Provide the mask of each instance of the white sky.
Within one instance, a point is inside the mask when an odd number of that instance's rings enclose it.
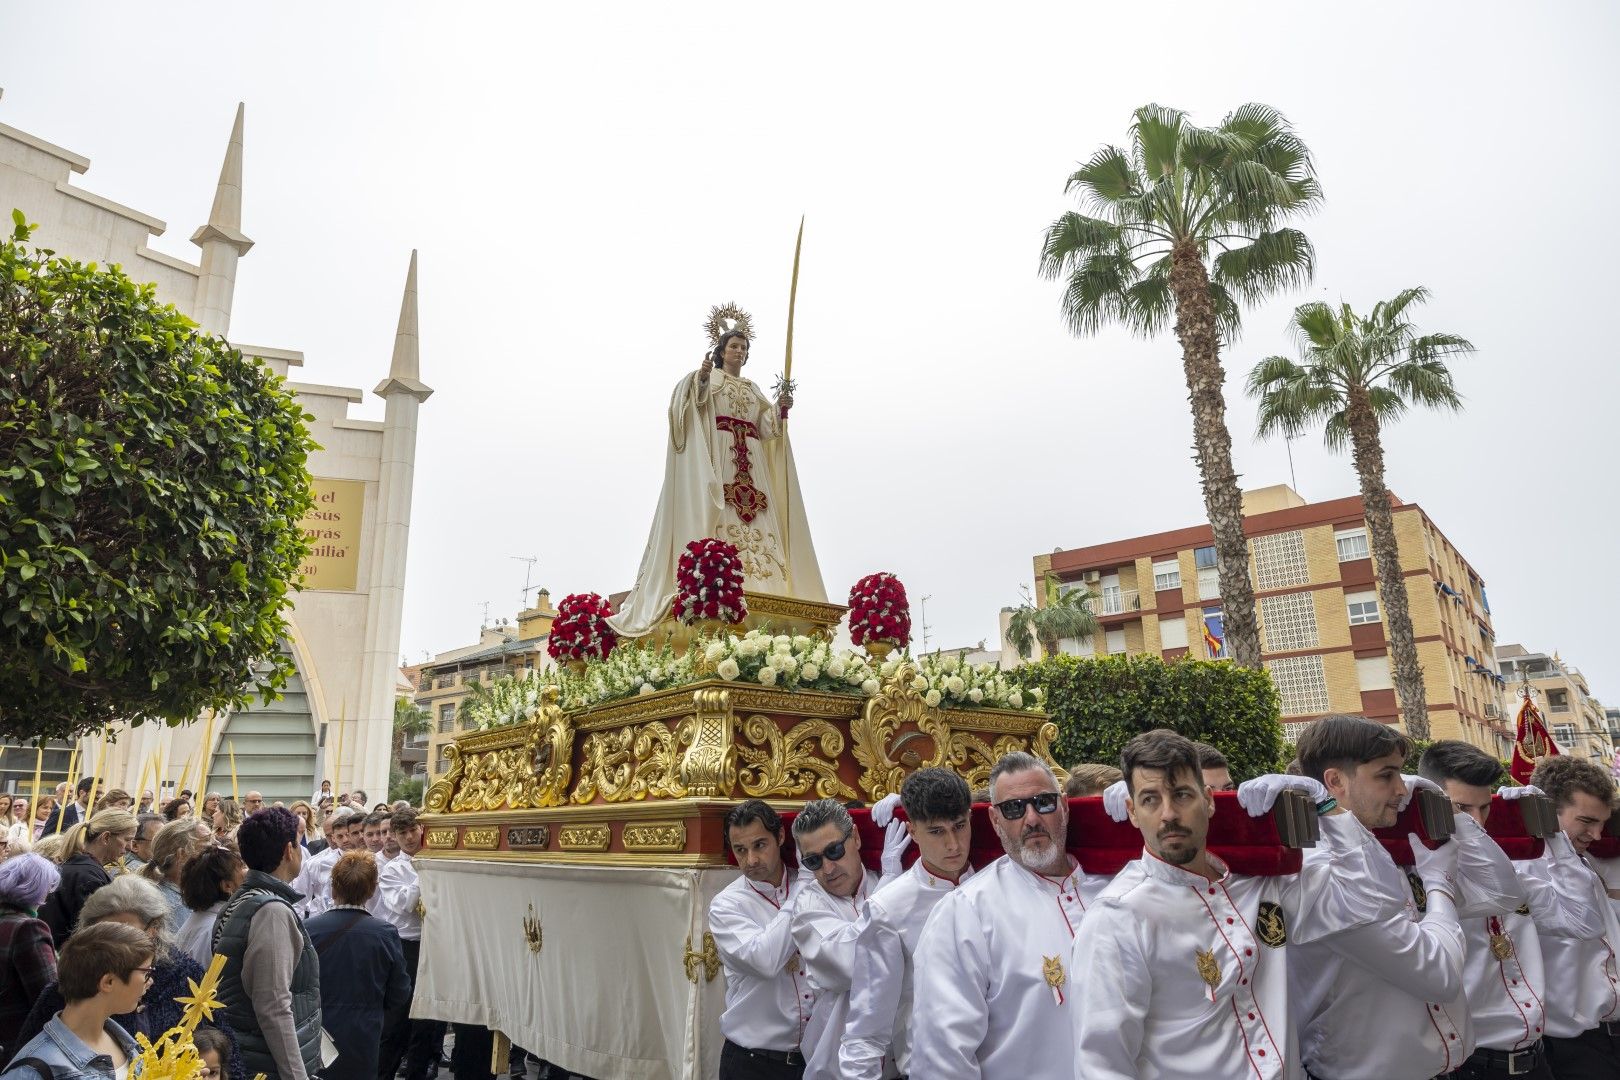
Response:
[[[1246,335],[1227,353],[1229,418],[1246,487],[1289,480],[1282,443],[1257,444],[1240,379],[1259,357],[1287,349],[1291,305],[1314,296],[1366,306],[1412,284],[1434,290],[1421,323],[1470,336],[1481,351],[1456,367],[1469,410],[1459,418],[1413,417],[1386,435],[1390,486],[1425,508],[1487,581],[1500,641],[1559,651],[1620,705],[1616,633],[1615,351],[1595,316],[1616,304],[1616,55],[1620,10],[1608,4],[1059,4],[260,5],[8,4],[0,13],[0,120],[92,157],[83,186],[170,222],[153,247],[195,259],[187,237],[206,216],[236,101],[247,101],[244,231],[258,242],[239,269],[232,337],[306,352],[303,380],[371,388],[386,372],[409,249],[420,248],[422,376],[438,393],[423,407],[402,650],[412,659],[471,640],[488,599],[492,617],[515,615],[528,554],[553,595],[627,588],[639,559],[661,478],[666,398],[707,345],[699,325],[711,304],[732,298],[753,312],[759,333],[749,374],[767,388],[779,368],[794,228],[808,214],[797,324],[795,442],[808,510],[831,599],[867,571],[893,569],[926,605],[932,646],[993,640],[997,608],[1017,601],[1034,553],[1190,525],[1203,518],[1176,342],[1069,338],[1058,316],[1059,287],[1035,274],[1043,228],[1066,208],[1064,178],[1101,143],[1124,141],[1132,107],[1157,100],[1210,122],[1249,99],[1283,109],[1315,152],[1328,204],[1306,227],[1318,246],[1316,285],[1248,314]],[[1352,466],[1309,440],[1294,444],[1299,489],[1312,501],[1355,493]]]

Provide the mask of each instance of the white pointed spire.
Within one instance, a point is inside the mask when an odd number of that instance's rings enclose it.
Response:
[[[200,246],[214,240],[223,241],[236,249],[238,255],[245,254],[254,244],[242,232],[243,142],[244,103],[239,102],[208,222],[193,235],[192,241]]]
[[[379,384],[374,392],[385,397],[400,390],[409,393],[424,402],[433,391],[420,381],[420,355],[419,350],[417,276],[418,252],[412,249],[404,292],[402,299],[389,377]]]

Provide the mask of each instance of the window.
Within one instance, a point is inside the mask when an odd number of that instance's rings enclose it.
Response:
[[[1335,538],[1339,561],[1342,562],[1370,558],[1370,551],[1366,529],[1362,527],[1335,531]]]
[[[454,686],[455,682],[455,677],[454,673],[445,673],[437,675],[434,679],[434,689],[444,689]]]
[[[1106,632],[1106,652],[1111,655],[1122,654],[1126,652],[1125,634],[1123,629],[1111,629]]]
[[[1567,691],[1558,689],[1548,691],[1547,699],[1550,712],[1566,712],[1570,711]]]
[[[1059,639],[1059,651],[1064,655],[1090,656],[1094,655],[1094,641],[1090,635],[1083,639],[1069,638]]]
[[[1302,532],[1296,531],[1258,536],[1251,540],[1251,550],[1255,563],[1257,588],[1265,590],[1302,585],[1309,583],[1309,572]]]
[[[442,734],[453,732],[456,707],[454,702],[439,705],[438,732]]]
[[[1271,674],[1278,691],[1281,703],[1281,712],[1284,716],[1322,714],[1330,709],[1322,655],[1308,655],[1267,661],[1265,665]]]
[[[1308,591],[1261,598],[1259,606],[1266,651],[1283,652],[1317,647],[1320,643],[1313,599]]]
[[[1217,566],[1214,546],[1196,548],[1194,551],[1195,565],[1198,569],[1212,569]]]
[[[1159,622],[1159,629],[1162,649],[1171,649],[1186,648],[1188,644],[1187,623],[1182,616],[1178,615],[1173,617],[1162,618]]]
[[[1359,591],[1345,594],[1350,625],[1360,625],[1381,622],[1378,596],[1375,590]]]
[[[1576,736],[1576,729],[1574,724],[1555,724],[1552,728],[1552,734],[1555,740],[1562,746],[1567,748],[1573,746]]]
[[[1393,687],[1389,657],[1385,655],[1371,657],[1357,658],[1355,662],[1359,687],[1362,691],[1385,690]]]
[[[1175,559],[1153,562],[1154,587],[1156,591],[1179,590],[1181,586],[1179,561]]]
[[[1124,611],[1122,592],[1118,573],[1113,573],[1102,578],[1101,583],[1102,614],[1118,614]]]

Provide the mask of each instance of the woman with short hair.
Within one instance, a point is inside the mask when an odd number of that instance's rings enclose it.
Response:
[[[237,853],[228,848],[212,845],[203,849],[183,868],[180,885],[181,895],[190,913],[179,931],[177,947],[205,967],[213,955],[213,929],[226,902],[241,886],[246,873],[246,865]]]
[[[0,864],[0,1061],[10,1048],[20,1045],[17,1038],[34,1001],[56,978],[56,954],[48,926],[38,918],[37,909],[61,879],[58,867],[37,854],[25,853]]]
[[[208,834],[202,822],[192,818],[186,818],[163,825],[154,838],[151,847],[152,856],[140,873],[158,888],[169,907],[169,918],[165,930],[176,935],[190,913],[183,899],[180,883],[185,866],[208,842]]]

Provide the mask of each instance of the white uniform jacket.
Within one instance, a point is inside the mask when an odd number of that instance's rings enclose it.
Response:
[[[402,853],[384,866],[380,875],[377,893],[381,898],[375,915],[395,927],[402,941],[420,941],[422,933],[422,921],[419,910],[421,892],[419,878],[413,858]]]
[[[850,987],[856,956],[856,943],[860,917],[869,896],[878,888],[880,877],[876,872],[863,869],[862,879],[854,894],[846,899],[829,895],[813,877],[804,886],[792,916],[792,937],[815,997],[801,1042],[807,1063],[803,1080],[838,1080],[838,1052],[847,1017]]]
[[[1572,1038],[1605,1022],[1620,1021],[1620,970],[1616,953],[1620,946],[1620,931],[1613,902],[1609,901],[1604,882],[1589,859],[1579,859],[1587,898],[1601,909],[1604,923],[1603,935],[1593,938],[1542,936],[1541,947],[1546,969],[1556,973],[1557,987],[1545,1002],[1546,1034],[1560,1038]],[[1520,865],[1520,873],[1528,882],[1551,883],[1553,870],[1544,859]]]
[[[1072,939],[1090,901],[1113,879],[1111,875],[1084,875],[1071,858],[1069,872],[1062,878],[1036,874],[1004,855],[940,901],[925,924],[916,950],[910,1076],[932,1080],[1067,1080],[1071,1076],[1073,1041],[1068,1009],[1073,995],[1067,973]]]
[[[330,883],[332,871],[337,861],[345,852],[333,846],[329,846],[318,853],[305,858],[298,876],[291,886],[305,897],[297,909],[307,919],[332,908]]]
[[[791,933],[793,910],[804,886],[784,867],[782,880],[775,888],[758,885],[741,876],[725,887],[710,903],[708,923],[722,961],[726,980],[726,1007],[719,1021],[723,1037],[742,1047],[786,1052],[799,1048],[815,1000],[810,980],[803,974]]]

